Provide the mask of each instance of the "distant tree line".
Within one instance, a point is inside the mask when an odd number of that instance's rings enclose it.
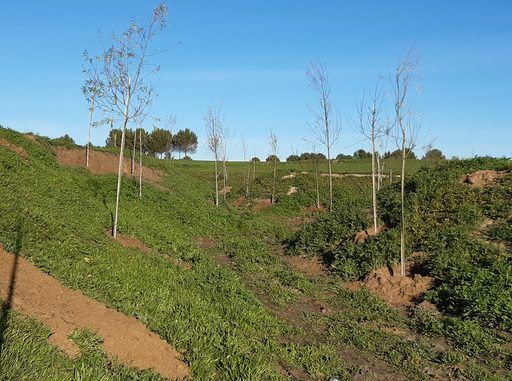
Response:
[[[321,153],[312,153],[306,152],[299,155],[293,154],[287,157],[286,162],[295,162],[313,160],[326,161],[327,157]],[[335,159],[336,161],[371,158],[371,152],[362,149],[358,149],[352,155],[339,153]],[[440,149],[429,149],[422,158],[422,160],[431,161],[438,161],[447,159]],[[384,152],[383,159],[400,159],[402,154],[402,150],[398,149],[397,150]],[[414,152],[408,148],[407,151],[408,158],[413,159],[418,159]],[[266,161],[270,161],[273,159],[269,156]]]
[[[125,148],[132,149],[135,143],[135,149],[141,149],[140,145],[142,142],[142,149],[143,153],[161,157],[162,158],[172,158],[172,153],[177,153],[179,157],[187,157],[197,151],[198,139],[197,134],[189,129],[179,130],[176,134],[172,134],[170,131],[163,128],[154,128],[152,132],[148,133],[145,129],[140,128],[135,130],[130,129],[126,129],[125,134],[126,143]],[[111,129],[107,138],[106,143],[106,147],[120,147],[122,133],[122,129]],[[137,136],[141,136],[141,139],[134,139],[135,132]]]

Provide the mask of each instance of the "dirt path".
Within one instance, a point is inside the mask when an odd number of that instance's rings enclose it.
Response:
[[[11,307],[23,314],[41,321],[51,329],[50,342],[71,356],[79,354],[79,349],[68,337],[74,330],[86,328],[90,329],[103,339],[103,348],[112,357],[123,364],[141,369],[153,369],[164,377],[182,379],[189,374],[187,366],[179,360],[180,354],[156,334],[150,331],[139,321],[107,307],[103,304],[85,296],[77,291],[67,289],[55,279],[44,273],[22,258],[6,252],[0,247],[0,297],[5,301],[10,301]]]

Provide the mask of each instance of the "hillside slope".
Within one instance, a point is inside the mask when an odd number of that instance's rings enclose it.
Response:
[[[336,205],[332,215],[310,208],[314,201],[314,178],[303,174],[278,181],[278,204],[261,209],[255,206],[269,194],[270,172],[261,162],[247,199],[243,192],[243,164],[231,164],[229,184],[233,187],[219,209],[213,205],[213,175],[209,163],[172,162],[146,158],[146,162],[163,177],[157,184],[145,183],[143,197],[139,200],[136,179],[125,175],[121,198],[120,231],[126,241],[114,241],[109,235],[115,198],[116,176],[58,164],[53,146],[45,139],[31,138],[7,129],[0,129],[0,139],[9,143],[0,145],[0,241],[8,252],[21,256],[65,286],[141,322],[180,353],[194,380],[323,380],[333,377],[346,380],[506,379],[510,376],[508,320],[485,321],[490,309],[506,306],[507,295],[490,294],[506,304],[488,304],[486,308],[463,311],[456,304],[465,293],[455,285],[460,269],[448,260],[482,272],[483,279],[494,280],[497,273],[505,283],[507,274],[498,272],[509,260],[504,248],[482,251],[494,260],[464,262],[451,251],[439,256],[430,255],[424,264],[437,283],[427,296],[445,314],[430,312],[415,303],[410,310],[392,307],[372,294],[366,287],[354,289],[344,281],[361,279],[376,268],[396,261],[396,187],[392,184],[380,193],[381,217],[389,229],[359,245],[353,242],[354,234],[369,227],[369,178],[335,178]],[[498,186],[475,190],[459,182],[459,177],[480,168],[505,169],[503,161],[464,162],[456,170],[424,169],[409,181],[408,206],[412,249],[430,254],[449,242],[463,242],[457,232],[467,237],[483,220],[482,210],[494,221],[485,238],[507,241],[510,218],[508,205],[510,174],[504,175]],[[69,337],[82,351],[73,359],[48,342],[51,328],[4,305],[1,324],[0,379],[88,379],[92,380],[161,379],[161,374],[134,368],[110,357],[100,332],[80,328]],[[326,265],[308,258],[316,254],[325,259]],[[321,200],[326,201],[326,182],[323,178]],[[279,170],[280,179],[290,173],[290,167]],[[461,196],[468,197],[471,202],[461,204]],[[291,186],[298,192],[286,195]],[[501,256],[500,266],[491,264]]]

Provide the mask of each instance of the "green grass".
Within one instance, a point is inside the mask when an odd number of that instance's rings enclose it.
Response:
[[[257,213],[250,207],[233,208],[231,201],[243,195],[243,163],[229,163],[229,184],[233,189],[219,209],[213,206],[213,166],[211,162],[183,161],[164,161],[148,157],[146,163],[165,172],[165,190],[145,184],[143,199],[137,198],[137,185],[133,179],[123,178],[119,232],[138,238],[155,251],[148,253],[122,247],[107,237],[105,231],[110,229],[115,197],[116,175],[95,176],[82,169],[59,167],[51,151],[51,142],[41,139],[39,145],[10,130],[0,129],[0,136],[25,149],[30,156],[26,161],[0,146],[0,241],[8,251],[15,251],[66,285],[141,321],[181,352],[196,380],[292,380],[297,370],[314,380],[324,380],[333,375],[347,381],[360,372],[365,363],[352,363],[339,354],[344,349],[359,351],[369,358],[386,363],[394,373],[410,379],[425,379],[425,367],[448,372],[456,368],[469,379],[506,379],[509,368],[503,337],[459,318],[404,316],[367,292],[348,291],[337,276],[331,275],[312,279],[290,268],[281,258],[281,245],[295,241],[297,253],[310,255],[334,251],[333,270],[356,278],[373,268],[393,259],[393,235],[366,251],[338,243],[368,224],[370,178],[335,178],[335,212],[332,216],[322,213],[315,215],[316,222],[295,233],[294,219],[307,217],[303,209],[314,204],[314,178],[309,174],[278,182],[278,204]],[[0,379],[59,379],[85,380],[158,379],[157,375],[120,366],[110,367],[100,345],[101,339],[86,331],[75,332],[71,337],[82,349],[82,355],[73,361],[47,343],[48,331],[38,323],[10,311],[6,323],[7,328],[0,359]],[[269,196],[271,182],[270,168],[264,163],[258,163],[248,202]],[[333,310],[329,315],[299,310],[291,320],[282,317],[286,310],[310,299],[325,302]],[[336,164],[334,172],[369,172],[369,163],[362,160]],[[296,163],[281,163],[278,176],[305,170]],[[391,332],[394,327],[421,338],[416,343]],[[321,178],[321,202],[327,204],[327,178]],[[438,349],[433,340],[443,336],[448,342],[446,349]],[[196,240],[207,237],[213,244],[210,248],[200,248]],[[496,354],[494,363],[482,355],[482,347]],[[299,192],[291,196],[285,196],[290,186],[298,186]],[[458,218],[462,222],[475,215],[469,210]],[[418,161],[408,166],[412,174],[423,163]],[[507,211],[496,210],[503,220]],[[388,211],[392,219],[393,206],[390,201]],[[362,257],[366,267],[358,267]],[[181,266],[177,259],[192,267]]]

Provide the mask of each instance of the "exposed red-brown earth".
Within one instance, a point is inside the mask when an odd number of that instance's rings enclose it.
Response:
[[[480,170],[470,174],[465,175],[460,178],[460,182],[467,184],[473,188],[483,188],[495,182],[499,179],[503,177],[508,173],[510,173],[510,170],[506,171],[481,170]]]
[[[122,234],[118,232],[115,239],[113,236],[111,230],[107,230],[106,233],[112,240],[127,248],[135,248],[140,250],[143,252],[147,253],[151,251],[152,250],[148,247],[142,242],[136,238],[126,235]]]
[[[24,159],[28,159],[28,154],[25,149],[14,144],[4,139],[0,138],[0,147],[3,147],[17,154]]]
[[[88,329],[96,333],[103,341],[102,345],[105,352],[115,360],[125,365],[141,369],[152,369],[163,376],[172,379],[181,379],[189,375],[188,367],[180,359],[181,355],[156,334],[150,331],[138,320],[111,309],[77,291],[66,288],[57,280],[41,271],[23,258],[7,252],[0,245],[0,296],[4,301],[9,302],[10,307],[29,317],[39,320],[49,328],[52,334],[49,339],[51,343],[71,356],[76,356],[80,350],[69,337],[74,330]]]
[[[346,284],[347,288],[353,290],[366,287],[374,294],[392,306],[397,307],[408,307],[414,305],[420,301],[424,295],[432,287],[433,278],[431,277],[412,272],[410,268],[406,268],[406,276],[401,276],[399,264],[392,267],[385,267],[379,268],[373,271],[361,282],[351,282]]]
[[[85,157],[85,149],[70,149],[62,147],[56,147],[54,151],[56,155],[57,161],[60,165],[65,165],[75,167],[82,167],[87,169],[94,174],[118,174],[119,156],[111,153],[92,150],[90,152],[90,159],[89,166],[86,168]],[[164,176],[164,172],[150,167],[143,166],[143,180],[152,183],[159,184],[163,182]],[[130,176],[131,158],[124,158],[123,173]],[[133,176],[139,177],[139,164],[135,163],[134,173]]]
[[[260,211],[269,207],[273,204],[272,203],[270,199],[255,199],[254,202],[255,202],[254,209],[256,211]]]

